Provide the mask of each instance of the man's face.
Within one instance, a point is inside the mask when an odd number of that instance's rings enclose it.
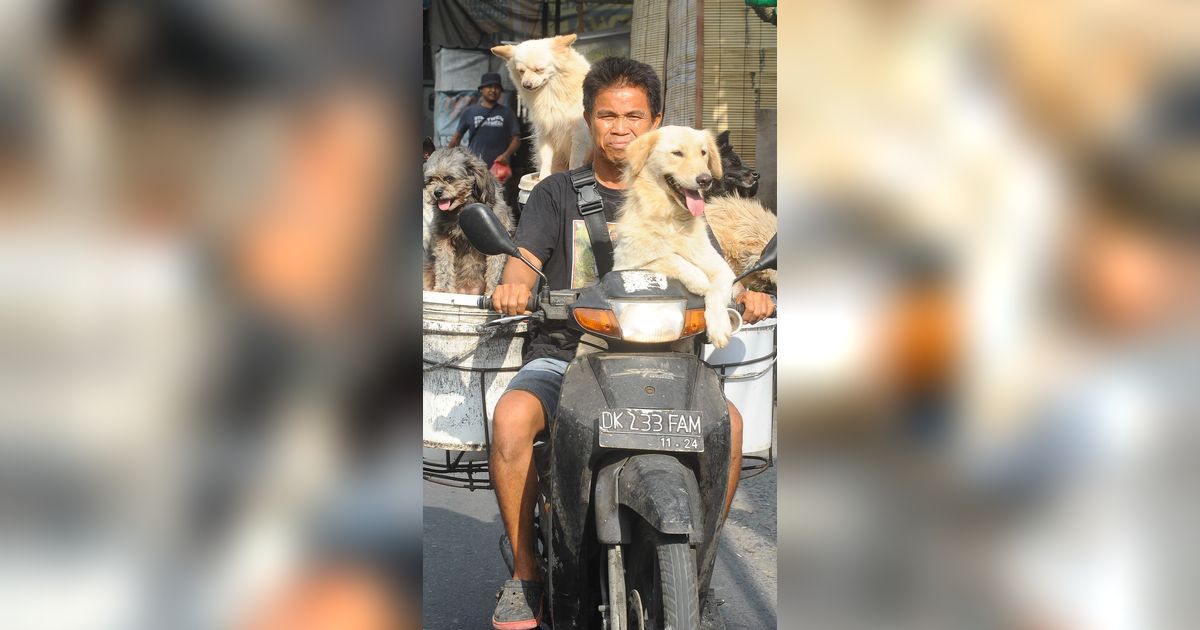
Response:
[[[500,97],[501,93],[501,89],[500,86],[494,85],[489,85],[480,89],[483,99],[490,103],[496,103]]]
[[[657,127],[661,121],[661,113],[651,120],[648,97],[641,87],[618,86],[605,89],[597,93],[591,113],[587,118],[587,124],[591,133],[594,147],[609,161],[618,165],[624,165],[626,147],[638,136]]]

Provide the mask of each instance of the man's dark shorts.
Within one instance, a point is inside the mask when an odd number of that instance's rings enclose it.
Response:
[[[546,421],[547,429],[556,415],[562,383],[568,363],[559,359],[547,358],[537,358],[522,367],[507,387],[506,391],[517,390],[529,392],[538,398],[542,405]]]

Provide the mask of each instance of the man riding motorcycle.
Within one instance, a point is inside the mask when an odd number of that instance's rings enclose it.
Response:
[[[613,223],[620,202],[626,146],[636,137],[659,126],[662,119],[662,91],[659,79],[650,66],[630,59],[611,57],[594,64],[584,81],[584,114],[593,142],[593,166],[552,175],[535,186],[523,211],[515,239],[523,256],[546,275],[552,289],[580,288],[595,283],[606,261],[611,267],[611,249],[593,254],[591,245],[603,228],[593,228],[577,206],[579,184],[593,184],[603,204],[604,223]],[[579,344],[580,333],[546,324],[531,332],[524,351],[524,365],[494,408],[490,463],[491,479],[513,555],[513,573],[500,592],[492,624],[498,630],[536,629],[544,611],[543,580],[535,552],[534,510],[538,484],[533,458],[534,439],[549,427],[556,414],[563,376]],[[518,259],[510,258],[492,298],[493,309],[510,316],[525,312],[539,275]],[[731,447],[728,491],[723,505],[726,513],[734,495],[741,465],[741,415],[730,403]],[[744,307],[743,320],[751,324],[774,314],[774,301],[766,294],[746,291],[736,298]],[[608,241],[605,233],[598,242]]]

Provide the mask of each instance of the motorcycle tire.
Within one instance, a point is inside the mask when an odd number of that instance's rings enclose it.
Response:
[[[644,528],[638,544],[633,545],[625,559],[626,567],[626,593],[637,590],[645,611],[631,610],[627,616],[629,630],[639,630],[639,618],[645,618],[645,630],[693,630],[699,627],[700,613],[695,555],[685,536],[663,534],[643,524]]]
[[[697,572],[693,552],[684,537],[663,537],[672,539],[656,541],[656,553],[658,562],[661,588],[661,602],[652,602],[653,608],[662,610],[663,630],[687,630],[698,628],[700,615],[697,580]],[[679,538],[684,538],[681,543],[674,540]]]

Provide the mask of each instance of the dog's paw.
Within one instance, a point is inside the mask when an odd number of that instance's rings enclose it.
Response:
[[[728,313],[724,308],[719,309],[706,309],[705,314],[706,326],[709,340],[716,348],[722,348],[728,344],[732,335],[732,327]]]

